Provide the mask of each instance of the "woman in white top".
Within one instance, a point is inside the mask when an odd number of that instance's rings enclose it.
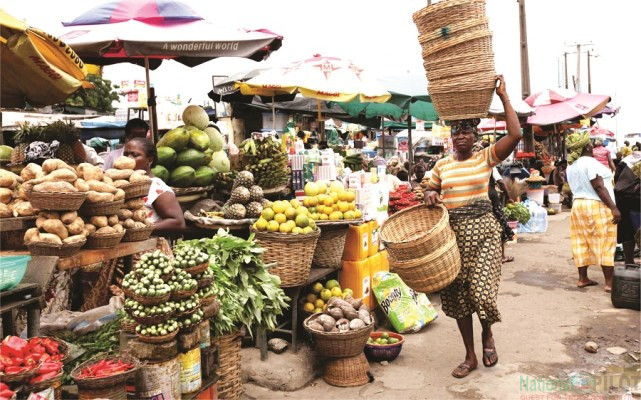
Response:
[[[567,180],[573,195],[573,201],[571,215],[571,238],[573,258],[579,273],[578,287],[582,288],[598,284],[588,278],[587,270],[589,265],[601,265],[605,279],[605,291],[610,292],[611,288],[617,236],[616,225],[621,220],[621,215],[615,204],[612,182],[612,171],[594,158],[592,153],[593,147],[590,141],[589,133],[573,133],[566,139],[567,149],[572,152],[568,157]]]
[[[154,177],[150,170],[155,164],[157,160],[157,153],[156,148],[150,140],[145,138],[132,138],[126,144],[124,150],[124,155],[128,157],[133,158],[136,162],[136,169],[145,170],[149,176],[152,176],[152,183],[148,195],[144,199],[149,219],[154,223],[155,227],[153,234],[157,236],[178,235],[185,229],[185,222],[182,210],[172,189],[164,183],[161,179]]]

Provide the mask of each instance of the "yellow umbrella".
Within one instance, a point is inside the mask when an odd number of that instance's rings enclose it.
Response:
[[[1,63],[0,96],[0,106],[23,108],[26,102],[33,106],[40,106],[49,105],[64,101],[68,96],[82,86],[88,88],[93,88],[92,84],[84,80],[88,71],[81,59],[63,42],[57,38],[38,29],[29,26],[0,9],[0,57]]]
[[[236,85],[243,95],[273,96],[298,92],[307,98],[314,98],[318,100],[318,118],[320,123],[320,101],[348,102],[357,98],[362,102],[373,102],[382,103],[387,101],[391,95],[380,82],[370,76],[367,72],[350,61],[337,58],[314,55],[313,57],[305,60],[291,63],[285,66],[263,70],[257,76],[244,82],[237,82]]]

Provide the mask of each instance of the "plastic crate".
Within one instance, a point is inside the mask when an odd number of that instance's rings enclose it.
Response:
[[[0,258],[0,291],[4,291],[12,289],[20,283],[26,271],[27,265],[31,258],[31,256],[4,256]]]

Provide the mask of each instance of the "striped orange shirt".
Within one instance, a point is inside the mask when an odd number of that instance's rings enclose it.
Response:
[[[450,156],[437,162],[432,171],[431,177],[428,183],[428,189],[440,191],[443,203],[448,209],[464,206],[479,200],[489,200],[488,192],[489,184],[489,180],[492,173],[492,168],[500,162],[495,152],[494,145],[473,154],[472,157],[464,161],[455,161],[454,156]]]

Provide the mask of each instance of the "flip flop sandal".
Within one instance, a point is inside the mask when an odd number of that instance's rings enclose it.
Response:
[[[512,256],[509,256],[505,257],[502,261],[503,263],[507,263],[512,262],[516,259]]]
[[[483,351],[483,363],[485,367],[492,367],[498,363],[498,356],[495,348],[484,348]],[[485,361],[490,359],[492,355],[496,355],[496,359],[493,363],[487,362]]]
[[[478,367],[472,367],[464,363],[460,363],[452,372],[452,376],[459,379],[467,377],[470,373],[472,371],[476,369]]]
[[[579,288],[583,288],[591,286],[595,286],[599,284],[595,281],[591,280],[586,283],[581,285],[579,284],[577,284],[578,289]]]

